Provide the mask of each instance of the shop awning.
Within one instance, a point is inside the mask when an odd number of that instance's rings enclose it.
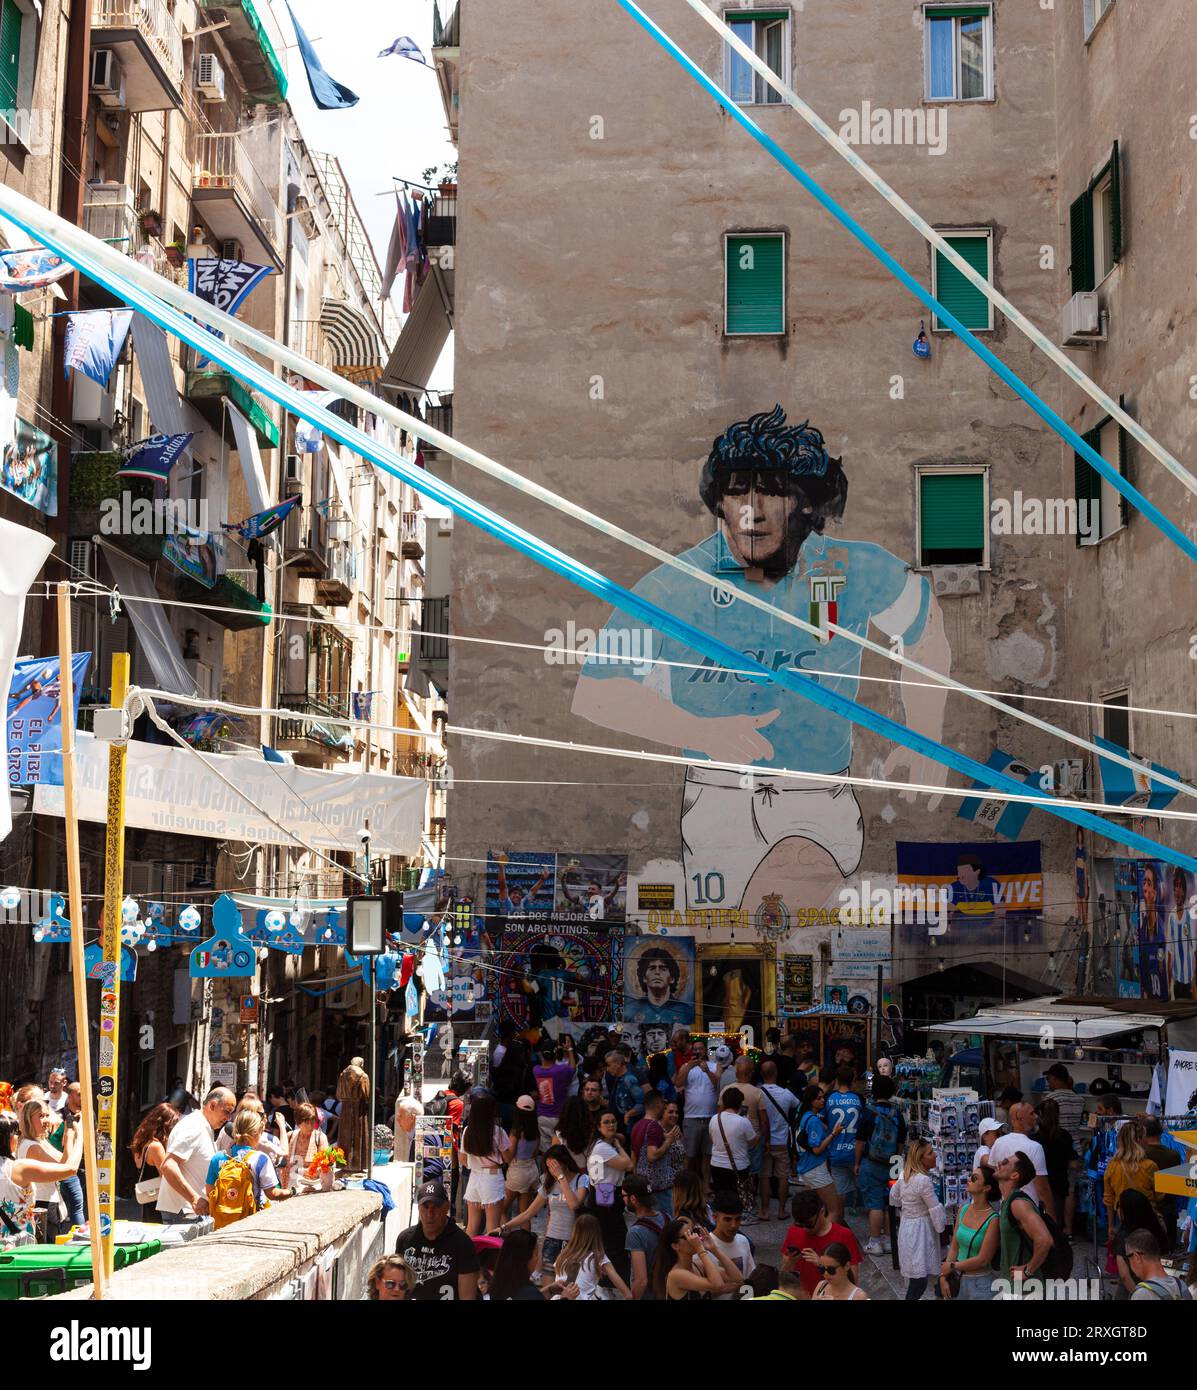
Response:
[[[159,597],[148,568],[101,539],[100,544],[116,585],[124,596],[138,601],[129,602],[127,608],[139,640],[160,688],[187,696],[199,695],[198,686],[185,664],[178,639],[167,618],[166,611],[157,601]]]
[[[383,375],[383,381],[402,389],[426,390],[453,325],[454,273],[434,265],[430,276],[421,289],[413,308],[405,322]]]
[[[933,1024],[924,1031],[933,1034],[966,1034],[1015,1039],[1039,1040],[1044,1026],[1051,1025],[1062,1042],[1097,1043],[1116,1036],[1145,1029],[1158,1029],[1168,1021],[1165,1016],[1147,1012],[1133,1013],[1104,1009],[1068,1007],[1059,1003],[1059,996],[1051,996],[1006,1009],[981,1010],[975,1017]]]
[[[200,754],[177,746],[130,741],[127,747],[126,825],[133,828],[266,845],[294,845],[296,839],[322,850],[361,853],[360,829],[369,819],[372,854],[416,856],[420,848],[426,797],[425,780],[378,774],[335,772],[267,762],[249,755]],[[99,824],[106,820],[108,744],[82,732],[78,736],[76,763],[79,816]],[[63,789],[41,785],[35,794],[34,810],[44,814],[63,816]],[[286,828],[281,830],[262,811]]]

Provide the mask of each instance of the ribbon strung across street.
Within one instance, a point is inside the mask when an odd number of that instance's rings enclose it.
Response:
[[[207,331],[137,284],[123,271],[103,267],[88,250],[94,240],[10,189],[0,189],[0,210],[107,290],[140,310],[167,331],[216,360],[230,372],[291,413],[309,421],[344,446],[450,508],[492,536],[588,592],[669,635],[728,669],[746,669],[761,681],[772,682],[888,739],[973,779],[985,786],[1025,794],[1025,784],[829,689],[797,671],[775,671],[627,589],[431,475],[310,400],[227,343],[214,341]],[[1181,854],[1125,827],[1113,825],[1090,812],[1061,806],[1045,792],[1039,803],[1048,813],[1154,858],[1158,856],[1197,873],[1197,858]]]

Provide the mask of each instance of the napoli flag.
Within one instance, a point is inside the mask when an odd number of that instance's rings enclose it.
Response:
[[[236,531],[246,540],[262,539],[270,535],[283,525],[290,513],[301,502],[302,497],[298,495],[251,516],[237,524],[224,523],[224,530]]]
[[[411,37],[401,36],[395,40],[393,44],[379,53],[380,58],[393,55],[403,57],[427,65],[427,61],[419,48]]]
[[[264,278],[274,273],[273,267],[220,258],[194,258],[188,260],[188,288],[191,293],[226,313],[236,315],[242,303]],[[208,359],[197,355],[196,370],[207,366]],[[206,330],[220,340],[224,335],[209,326]]]
[[[359,100],[358,95],[342,84],[334,80],[324,69],[310,41],[299,24],[289,3],[289,11],[314,102],[320,110],[346,109],[356,105]]]
[[[194,432],[172,435],[156,434],[129,447],[124,464],[117,471],[117,476],[123,478],[143,478],[158,482],[166,482],[173,466],[186,451],[194,437]]]
[[[102,387],[106,386],[108,379],[125,342],[133,317],[132,310],[98,310],[69,314],[66,331],[64,358],[64,374],[68,376],[72,368],[81,372]]]

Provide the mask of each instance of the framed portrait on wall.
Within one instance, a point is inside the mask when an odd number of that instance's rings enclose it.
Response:
[[[765,1031],[776,1023],[776,958],[771,948],[754,945],[698,944],[695,977],[695,1013],[699,1029],[708,1029],[717,1022],[725,1031],[736,1032],[747,1031],[753,1046],[762,1046]]]

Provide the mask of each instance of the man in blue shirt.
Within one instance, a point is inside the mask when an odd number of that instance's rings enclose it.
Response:
[[[858,866],[864,841],[860,808],[846,784],[770,777],[771,767],[834,775],[846,772],[852,758],[852,726],[846,719],[787,690],[723,668],[673,638],[651,629],[651,660],[632,664],[588,658],[579,676],[572,710],[598,725],[686,751],[689,757],[752,765],[753,773],[688,767],[681,823],[688,907],[758,908],[771,894],[788,903],[823,903]],[[949,654],[941,616],[927,579],[876,543],[827,539],[824,525],[843,514],[849,484],[839,460],[829,455],[820,432],[807,423],[789,427],[782,407],[734,424],[714,443],[701,476],[699,494],[718,525],[715,533],[680,556],[691,566],[720,578],[718,590],[664,565],[633,586],[638,594],[701,630],[711,632],[774,670],[810,671],[819,684],[852,698],[857,690],[862,648],[828,631],[832,621],[863,636],[874,626],[932,669],[948,670]],[[909,727],[939,739],[946,694],[916,676],[902,691]],[[915,782],[943,784],[942,766],[899,747],[886,760],[884,776],[904,766]],[[758,592],[779,610],[821,626],[828,635],[820,638],[735,599]],[[624,629],[630,619],[616,609],[604,630]],[[619,650],[610,640],[600,651]]]
[[[640,1083],[628,1066],[627,1059],[620,1050],[612,1050],[606,1054],[606,1081],[609,1104],[617,1116],[621,1132],[630,1133],[631,1129],[644,1113],[644,1094]]]
[[[987,926],[1004,917],[1005,910],[1002,904],[1001,884],[987,874],[984,862],[977,856],[962,852],[957,863],[957,880],[947,888],[952,925],[967,927]]]
[[[863,1106],[862,1098],[853,1090],[854,1072],[851,1067],[843,1066],[836,1070],[834,1087],[827,1095],[824,1117],[829,1128],[839,1122],[842,1127],[829,1148],[828,1158],[833,1180],[846,1210],[855,1205],[854,1199],[856,1190],[855,1159],[856,1136]]]

